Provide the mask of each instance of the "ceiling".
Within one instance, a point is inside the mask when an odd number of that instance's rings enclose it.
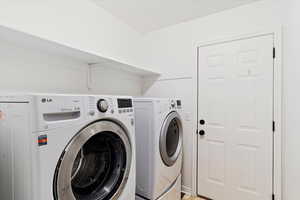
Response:
[[[152,31],[172,25],[214,13],[256,1],[258,0],[92,0],[100,6],[136,30],[140,32],[144,33]]]

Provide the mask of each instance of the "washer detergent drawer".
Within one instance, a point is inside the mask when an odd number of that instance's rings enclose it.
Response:
[[[35,127],[36,131],[46,131],[54,129],[68,126],[72,126],[81,122],[85,119],[84,106],[84,102],[83,97],[77,96],[36,96],[37,108],[37,123]]]

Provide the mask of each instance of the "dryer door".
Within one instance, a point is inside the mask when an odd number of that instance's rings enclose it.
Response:
[[[176,112],[171,112],[166,118],[164,122],[161,130],[160,139],[160,151],[161,157],[163,161],[166,165],[170,167],[174,165],[174,164],[177,160],[182,150],[182,139],[183,135],[182,124],[179,114]]]
[[[104,121],[106,120],[93,123],[82,130],[72,139],[62,154],[56,169],[54,180],[54,199],[57,200],[109,200],[116,200],[122,192],[127,182],[131,166],[132,148],[127,134],[121,126],[111,121]]]

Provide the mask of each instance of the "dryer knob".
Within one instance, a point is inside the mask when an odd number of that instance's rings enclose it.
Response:
[[[107,101],[104,99],[100,99],[97,103],[97,107],[99,111],[104,113],[105,112],[107,111],[109,106]]]
[[[173,100],[171,103],[171,107],[174,108],[176,107],[176,104]]]

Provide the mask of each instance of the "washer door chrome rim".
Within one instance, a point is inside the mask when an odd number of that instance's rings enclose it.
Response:
[[[131,167],[132,155],[132,148],[128,136],[122,127],[116,123],[108,120],[103,120],[92,123],[78,133],[70,142],[62,154],[59,163],[58,163],[54,179],[54,198],[57,200],[77,200],[76,196],[73,190],[72,181],[74,177],[74,170],[73,168],[76,158],[78,159],[78,155],[81,154],[83,146],[93,137],[105,133],[112,133],[117,136],[122,142],[125,148],[126,160],[126,164],[125,168],[123,172],[122,179],[119,185],[115,186],[116,188],[113,194],[110,194],[110,200],[117,200],[126,186],[128,180]],[[97,198],[97,200],[101,200],[104,198]],[[112,188],[104,188],[108,190]],[[104,199],[108,198],[106,195]]]
[[[177,160],[181,153],[182,149],[182,144],[183,132],[181,119],[179,115],[176,111],[172,111],[166,118],[163,124],[161,131],[159,144],[161,157],[164,163],[169,167],[173,166]],[[176,144],[169,145],[170,141],[167,141],[171,138],[169,138],[170,134],[169,129],[172,124],[176,126],[176,135],[175,142]],[[172,146],[172,150],[170,151],[167,146]]]

